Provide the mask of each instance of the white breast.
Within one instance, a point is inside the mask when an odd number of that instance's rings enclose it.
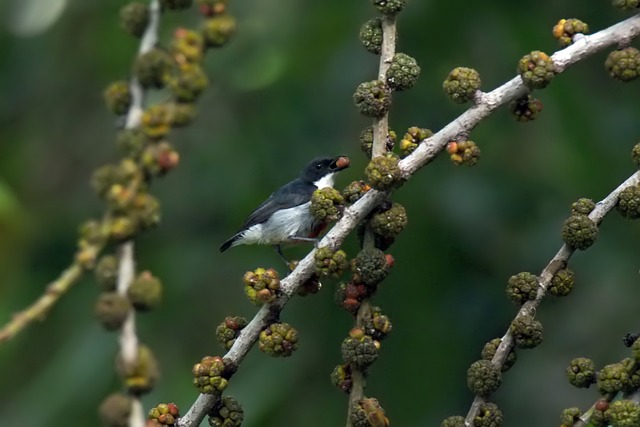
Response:
[[[335,172],[330,174],[326,175],[314,183],[315,186],[319,189],[326,188],[324,187],[329,187],[333,188],[335,176]]]
[[[284,243],[294,236],[308,237],[313,228],[314,220],[309,210],[310,202],[291,208],[281,210],[274,213],[266,222],[252,226],[244,232],[242,240],[244,244],[265,244],[272,245]]]
[[[256,224],[245,231],[237,244],[259,244],[274,245],[284,243],[290,240],[291,236],[308,237],[314,229],[315,221],[309,210],[310,201],[301,205],[275,212],[268,220],[260,224]],[[331,173],[313,183],[318,188],[333,187],[335,175],[335,173]]]

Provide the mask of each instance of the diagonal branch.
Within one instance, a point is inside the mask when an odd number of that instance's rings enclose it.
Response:
[[[516,315],[515,318],[525,315],[534,316],[546,293],[546,290],[556,272],[564,267],[574,252],[575,250],[564,244],[544,269],[539,276],[539,288],[535,299],[524,303]],[[621,192],[626,188],[640,183],[640,170],[629,177],[605,198],[596,204],[595,209],[589,214],[589,218],[598,224],[602,221],[606,214],[614,208]],[[508,329],[494,355],[492,362],[496,367],[502,367],[504,364],[510,351],[514,346],[514,340],[511,331]],[[477,414],[482,404],[487,401],[483,398],[476,395],[466,418],[467,425],[472,426],[473,420]]]
[[[477,98],[477,103],[441,130],[421,143],[412,154],[399,162],[404,179],[409,179],[416,171],[430,162],[443,150],[447,143],[461,133],[470,132],[475,126],[488,117],[499,107],[525,94],[527,90],[519,76],[488,93],[481,93]],[[224,357],[226,363],[236,368],[257,339],[261,330],[268,325],[270,317],[282,310],[290,298],[314,271],[314,249],[305,258],[301,260],[295,270],[280,283],[283,295],[271,304],[260,309],[248,326],[244,328],[232,347]],[[636,15],[599,32],[579,39],[572,45],[552,55],[558,73],[562,72],[569,66],[623,40],[633,39],[640,34],[640,16]],[[321,247],[338,248],[346,237],[389,193],[371,190],[353,205],[345,210],[343,217],[325,236],[317,246]],[[219,396],[201,394],[186,414],[176,423],[180,427],[193,427],[199,425],[208,411],[216,402]]]
[[[0,343],[7,341],[15,336],[28,325],[37,320],[41,320],[45,318],[49,311],[59,300],[82,276],[84,272],[83,268],[77,261],[62,272],[61,276],[53,282],[48,285],[44,294],[39,297],[34,303],[22,311],[13,314],[12,320],[0,329]],[[97,254],[103,247],[94,249]]]

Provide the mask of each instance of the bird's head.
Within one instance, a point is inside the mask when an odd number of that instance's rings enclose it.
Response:
[[[319,188],[332,186],[334,174],[349,167],[350,161],[348,157],[344,156],[333,157],[335,158],[325,157],[320,157],[316,158],[306,165],[304,169],[301,172],[300,179],[314,184]]]

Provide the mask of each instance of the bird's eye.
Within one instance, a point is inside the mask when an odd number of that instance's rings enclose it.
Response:
[[[320,163],[319,163],[315,165],[316,169],[320,169],[322,168],[322,164]]]

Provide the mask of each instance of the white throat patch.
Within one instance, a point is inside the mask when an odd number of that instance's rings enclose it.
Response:
[[[330,173],[313,183],[319,189],[326,188],[324,187],[329,187],[333,188],[335,176],[335,173]]]

